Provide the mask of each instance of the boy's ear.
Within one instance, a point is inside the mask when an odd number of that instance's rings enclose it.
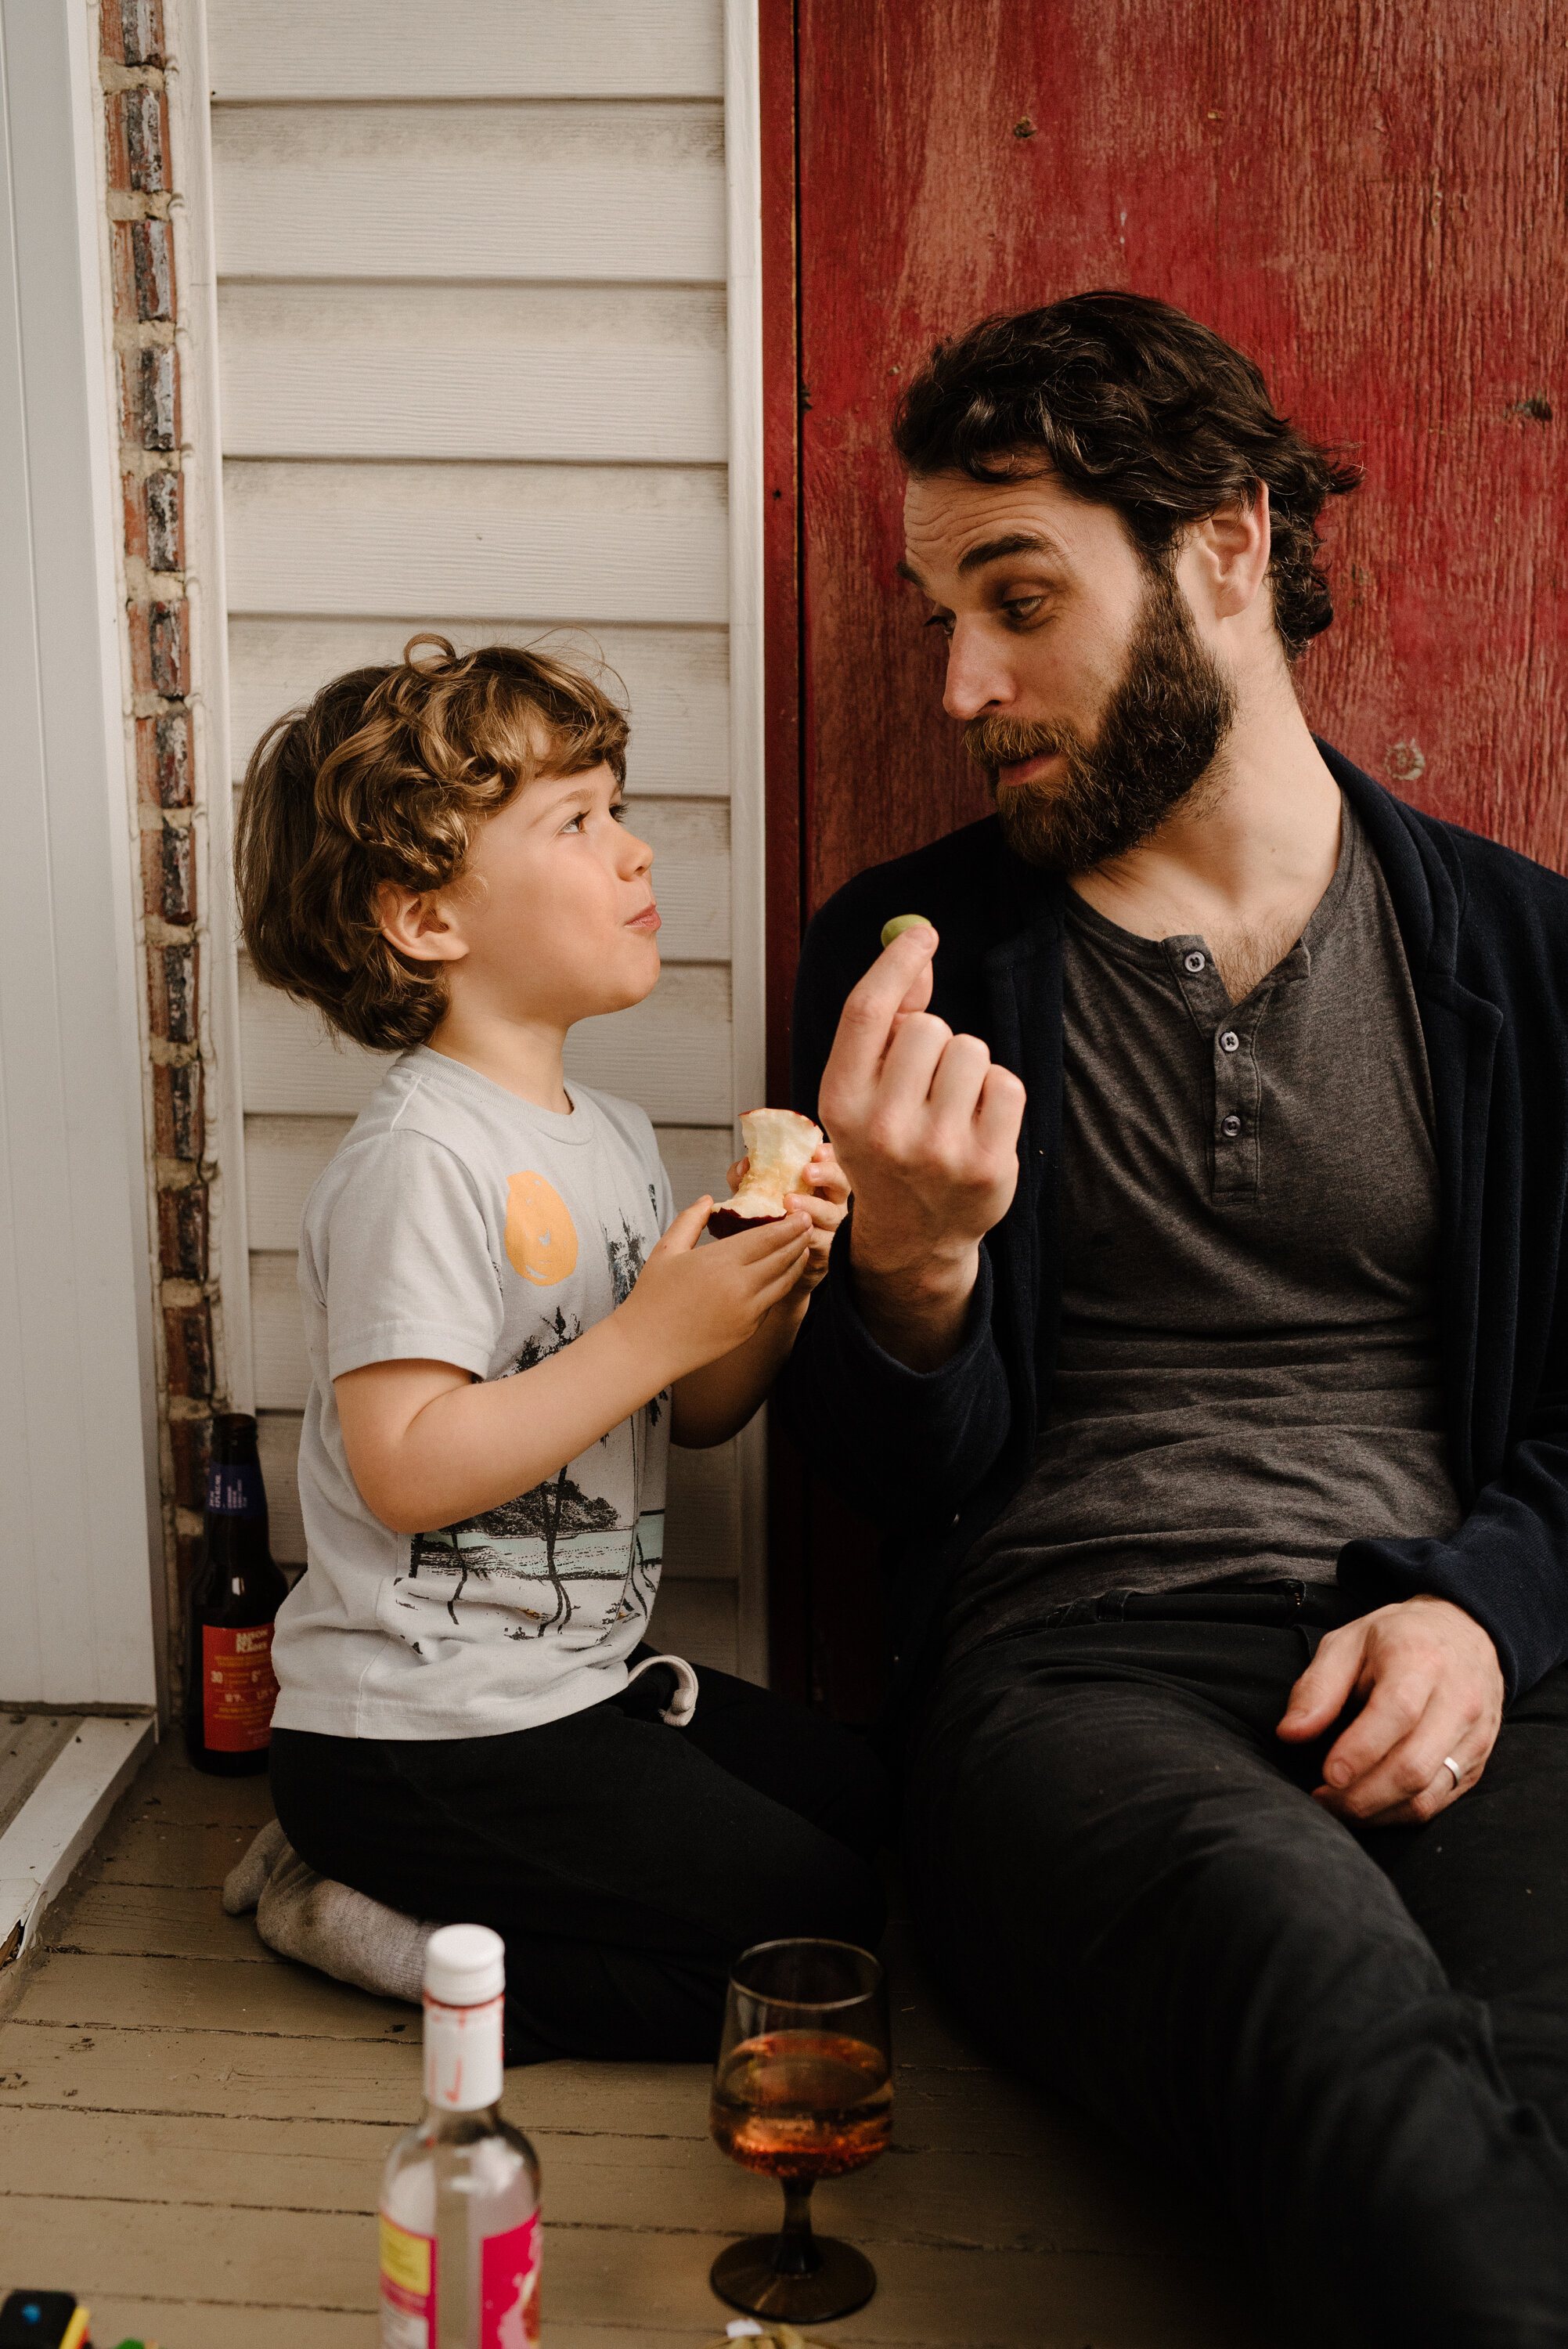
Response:
[[[416,892],[386,881],[377,887],[374,902],[381,934],[401,955],[417,961],[446,962],[460,960],[469,950],[467,940],[461,936],[440,892]]]

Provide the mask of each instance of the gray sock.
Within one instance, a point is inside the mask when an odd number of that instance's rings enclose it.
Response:
[[[374,1993],[420,2004],[425,1947],[435,1926],[405,1915],[309,1868],[290,1846],[278,1821],[261,1829],[246,1854],[224,1881],[222,1904],[233,1916],[254,1909],[260,1936],[273,1951]]]

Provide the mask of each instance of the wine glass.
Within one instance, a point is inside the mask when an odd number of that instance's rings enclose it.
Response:
[[[779,2317],[792,2324],[830,2321],[864,2306],[877,2286],[870,2261],[850,2244],[812,2235],[809,2201],[817,2178],[852,2172],[876,2158],[890,2143],[892,2097],[888,2017],[883,1971],[874,1956],[851,1944],[823,1939],[785,1939],[757,1946],[742,1954],[731,1974],[710,2106],[710,2132],[722,2151],[743,2167],[780,2179],[786,2199],[782,2232],[737,2240],[719,2255],[711,2271],[712,2288],[726,2302],[752,2315]]]

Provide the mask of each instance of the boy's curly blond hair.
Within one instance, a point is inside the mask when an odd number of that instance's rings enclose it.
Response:
[[[502,808],[537,774],[573,775],[605,762],[624,781],[627,717],[588,677],[542,651],[491,646],[460,657],[445,638],[425,633],[409,639],[400,664],[356,669],[325,685],[307,708],[277,721],[250,758],[237,825],[235,871],[245,948],[262,978],[319,1008],[336,1029],[373,1050],[406,1049],[427,1040],[447,1008],[445,967],[407,960],[381,934],[376,899],[381,883],[423,892],[448,886],[460,872],[477,823]]]

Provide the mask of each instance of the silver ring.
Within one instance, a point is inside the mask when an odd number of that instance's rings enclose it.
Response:
[[[1456,1793],[1462,1783],[1463,1773],[1460,1765],[1452,1757],[1445,1756],[1442,1764],[1452,1775]]]

